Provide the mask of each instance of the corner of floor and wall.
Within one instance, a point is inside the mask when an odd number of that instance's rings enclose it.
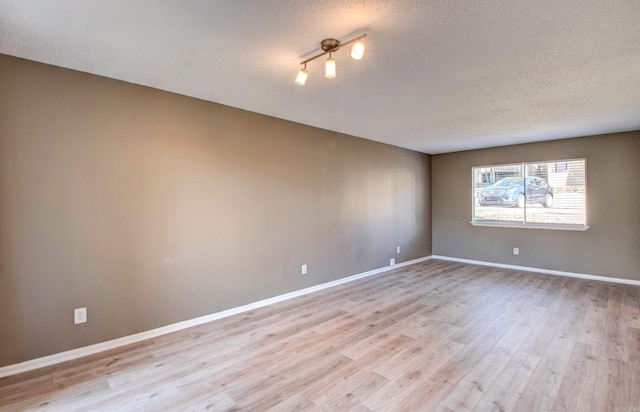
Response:
[[[0,54],[0,330],[0,366],[10,365],[163,327],[388,266],[393,258],[399,263],[431,255],[430,156],[421,153],[132,84],[16,58]],[[74,325],[74,309],[87,307],[88,322]]]
[[[640,162],[640,131],[574,138],[437,155],[432,157],[432,200],[433,255],[605,277],[640,281],[640,185],[637,178],[637,166]],[[471,170],[473,166],[496,165],[517,162],[531,162],[574,158],[587,158],[587,224],[591,227],[585,231],[544,230],[473,226],[469,222],[471,218]],[[520,255],[514,256],[512,252],[514,247],[519,247]]]
[[[132,84],[7,56],[0,55],[0,202],[0,367],[6,367],[154,330],[342,280],[385,270],[390,264],[416,261],[435,256],[638,280],[640,240],[638,206],[640,197],[634,169],[640,160],[640,131],[438,155],[429,155]],[[575,232],[472,227],[469,222],[470,169],[475,165],[575,157],[588,157],[589,219],[591,230]],[[74,325],[74,309],[87,307],[88,322]],[[508,253],[515,242],[523,252],[516,258]]]

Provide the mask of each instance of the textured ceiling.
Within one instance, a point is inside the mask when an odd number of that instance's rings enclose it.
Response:
[[[438,153],[534,141],[640,129],[640,0],[518,0],[366,1],[330,0],[140,1],[0,0],[0,53],[7,54],[162,89],[252,111],[428,153]],[[300,61],[318,52],[321,39],[333,36],[343,41],[367,32],[365,59],[353,61],[347,49],[337,52],[338,78],[323,78],[323,58],[311,63],[306,87],[293,84]]]

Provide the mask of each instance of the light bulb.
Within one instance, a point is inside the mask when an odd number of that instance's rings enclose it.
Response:
[[[325,67],[325,77],[328,78],[335,78],[336,76],[336,64],[335,59],[332,58],[330,53],[330,57],[327,59]]]
[[[357,42],[352,46],[351,56],[353,59],[358,60],[362,59],[363,55],[364,55],[365,47],[363,43],[361,42]]]
[[[307,70],[305,68],[301,68],[297,75],[295,82],[297,84],[304,87],[308,74]]]

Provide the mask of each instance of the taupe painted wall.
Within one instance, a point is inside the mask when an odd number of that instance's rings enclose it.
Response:
[[[162,326],[388,265],[391,256],[399,262],[431,255],[430,156],[419,153],[135,85],[0,55],[0,365],[10,364]],[[88,306],[89,323],[77,326],[71,324],[74,307]],[[300,264],[309,264],[309,275],[300,276]],[[400,245],[402,253],[396,256],[395,246]]]
[[[437,255],[612,277],[640,280],[640,189],[638,169],[640,165],[640,131],[617,134],[578,138],[437,155],[432,157],[433,235],[433,253]],[[471,226],[471,167],[525,161],[549,160],[587,157],[587,196],[588,224],[592,227],[584,232],[478,227]],[[513,256],[512,247],[520,247],[520,256]]]

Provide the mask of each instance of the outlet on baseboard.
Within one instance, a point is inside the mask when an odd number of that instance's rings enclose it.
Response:
[[[518,247],[514,247],[513,250],[513,255],[519,255],[519,249]]]
[[[303,275],[307,274],[308,271],[307,264],[303,264],[302,266],[301,264],[301,274]]]
[[[88,308],[84,307],[82,308],[78,308],[74,309],[74,324],[79,324],[88,322],[87,321],[87,309]]]
[[[391,258],[390,261],[390,266],[392,266],[396,264],[395,258]]]

